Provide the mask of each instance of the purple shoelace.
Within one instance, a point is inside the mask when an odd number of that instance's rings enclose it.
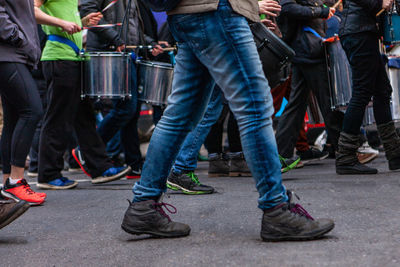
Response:
[[[299,216],[304,216],[309,219],[311,220],[315,220],[314,219],[300,204],[290,204],[290,211],[294,213],[301,215]]]
[[[157,211],[165,217],[171,222],[171,220],[167,213],[164,211],[163,206],[169,213],[174,214],[178,213],[177,212],[177,209],[173,205],[166,203],[163,202],[159,203],[155,203],[154,206],[155,210]]]

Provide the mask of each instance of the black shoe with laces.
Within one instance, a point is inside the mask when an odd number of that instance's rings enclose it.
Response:
[[[125,232],[136,235],[147,234],[159,237],[181,237],[189,235],[191,230],[189,226],[185,224],[177,222],[173,222],[163,209],[164,206],[170,213],[175,214],[176,212],[176,208],[169,204],[165,203],[160,203],[153,200],[147,200],[149,201],[135,202],[130,204],[125,214],[121,227]]]
[[[281,204],[271,209],[265,211],[262,220],[261,238],[265,241],[286,241],[309,240],[317,239],[329,232],[334,228],[334,222],[329,219],[322,219],[316,220],[310,216],[306,210],[298,204],[292,202],[293,194],[288,189],[289,202]]]
[[[177,191],[181,191],[185,194],[210,194],[214,192],[214,188],[210,186],[201,184],[197,176],[194,172],[182,173],[183,174],[174,173],[172,170],[167,181],[167,187],[172,190]]]
[[[315,148],[309,148],[308,150],[304,151],[297,151],[296,154],[300,157],[303,164],[313,163],[314,162],[325,159],[329,156],[329,152],[325,151],[321,151]]]

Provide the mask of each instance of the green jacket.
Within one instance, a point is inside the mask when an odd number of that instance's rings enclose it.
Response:
[[[208,12],[216,10],[218,6],[219,0],[182,0],[177,7],[168,13],[168,15],[178,14],[195,13],[199,13]],[[258,7],[258,0],[229,0],[230,3],[234,11],[243,16],[251,20],[256,22],[260,20],[258,12],[259,8]]]

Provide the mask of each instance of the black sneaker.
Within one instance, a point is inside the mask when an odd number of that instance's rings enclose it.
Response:
[[[336,168],[336,173],[340,175],[356,175],[373,174],[377,174],[378,172],[378,170],[374,168],[368,167],[367,165],[357,162],[353,164],[343,165],[337,165]]]
[[[297,151],[296,153],[301,159],[302,163],[306,165],[307,164],[325,159],[329,156],[329,152],[325,151],[321,151],[315,148],[311,148],[305,151]]]
[[[281,165],[281,173],[284,173],[289,171],[295,168],[299,164],[301,160],[300,157],[296,156],[294,156],[290,158],[285,158],[279,155],[279,157]]]
[[[289,202],[287,203],[283,203],[274,208],[265,211],[262,220],[261,238],[265,241],[287,241],[310,240],[320,238],[334,228],[334,222],[329,219],[322,219],[316,220],[310,216],[306,210],[298,204],[292,203],[292,193],[288,190]]]
[[[147,234],[159,237],[181,237],[189,235],[191,229],[188,225],[181,223],[173,222],[163,209],[164,206],[170,213],[175,214],[176,212],[176,208],[169,204],[165,203],[159,203],[152,200],[133,203],[131,202],[125,214],[121,227],[125,232],[136,235]],[[170,211],[169,207],[174,209]]]
[[[197,176],[194,172],[190,172],[186,173],[178,174],[171,171],[167,181],[167,187],[172,190],[177,191],[181,191],[185,194],[210,194],[214,192],[214,188],[210,186],[201,184]]]
[[[137,167],[135,168],[131,166],[131,170],[126,176],[127,179],[140,179],[141,177],[141,171],[142,171],[140,167]]]

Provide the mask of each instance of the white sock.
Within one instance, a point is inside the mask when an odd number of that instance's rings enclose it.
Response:
[[[21,180],[22,179],[14,179],[10,177],[9,178],[9,182],[11,185],[15,185],[17,182]]]

